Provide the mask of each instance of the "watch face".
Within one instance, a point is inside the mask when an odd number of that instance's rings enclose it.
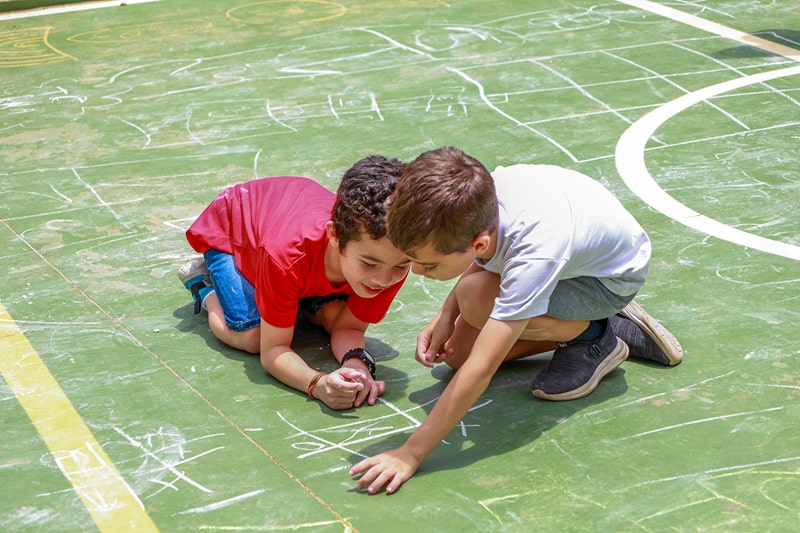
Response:
[[[375,362],[375,358],[365,349],[363,349],[362,352],[364,356],[374,363]]]

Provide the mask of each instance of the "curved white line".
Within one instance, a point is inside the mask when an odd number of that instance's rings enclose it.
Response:
[[[729,91],[778,78],[800,74],[800,65],[792,67],[764,72],[723,82],[682,96],[652,111],[637,121],[626,130],[617,143],[615,155],[617,169],[626,185],[641,199],[663,214],[689,227],[721,239],[750,248],[800,261],[800,247],[790,244],[761,237],[736,229],[702,215],[680,203],[661,189],[647,170],[644,157],[647,142],[659,127],[671,118],[695,104]]]

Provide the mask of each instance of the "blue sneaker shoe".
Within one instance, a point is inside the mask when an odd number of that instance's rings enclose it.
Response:
[[[194,301],[194,314],[198,314],[201,309],[202,301],[209,291],[213,290],[213,286],[204,259],[199,259],[191,263],[182,266],[178,272],[178,278],[191,293]]]

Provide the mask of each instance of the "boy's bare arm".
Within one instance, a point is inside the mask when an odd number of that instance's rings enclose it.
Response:
[[[460,312],[456,291],[456,287],[453,287],[434,318],[429,325],[425,327],[417,337],[416,359],[425,366],[433,367],[435,363],[441,363],[451,354],[445,351],[444,346],[452,334],[455,322]],[[473,262],[461,275],[460,278],[484,270],[484,269]]]
[[[365,346],[365,334],[368,324],[360,320],[354,316],[347,305],[344,305],[342,309],[333,321],[330,327],[331,343],[331,348],[335,358],[340,361],[343,355],[352,348]]]
[[[363,474],[357,483],[360,488],[367,488],[372,495],[385,486],[388,493],[393,493],[414,474],[421,463],[456,425],[460,422],[477,399],[487,388],[494,374],[526,326],[527,320],[505,322],[489,319],[477,339],[469,357],[453,377],[428,417],[400,448],[361,461],[350,470],[351,475]]]
[[[296,389],[301,390],[313,375],[313,370],[292,350],[290,345],[294,334],[294,327],[280,328],[271,325],[262,319],[261,324],[260,357],[262,367],[271,375],[280,381]]]
[[[290,346],[294,331],[294,327],[284,328],[278,328],[262,320],[261,325],[261,349],[260,358],[262,366],[269,374],[283,383],[298,390],[311,393],[309,387],[318,372],[309,366]],[[350,369],[341,369],[317,379],[316,386],[317,393],[315,398],[320,400],[333,409],[347,409],[353,407],[358,393],[364,389],[364,385],[358,380],[363,373]]]
[[[344,355],[353,348],[365,348],[365,334],[368,324],[355,317],[346,305],[331,325],[331,348],[337,361],[341,361]],[[378,397],[382,395],[385,389],[385,382],[373,378],[367,364],[358,357],[351,357],[343,366],[363,372],[363,379],[364,389],[358,392],[355,402],[356,408],[366,401],[369,405],[374,405]]]

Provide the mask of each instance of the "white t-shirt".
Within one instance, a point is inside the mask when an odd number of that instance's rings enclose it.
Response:
[[[519,164],[507,167],[499,167],[493,172],[499,205],[499,219],[497,251],[489,261],[475,261],[484,268],[501,276],[500,295],[495,301],[491,317],[498,320],[519,320],[546,314],[549,299],[558,280],[585,276],[598,278],[609,290],[621,296],[633,295],[645,281],[651,253],[651,244],[643,228],[612,194],[600,183],[578,172],[556,166]]]

